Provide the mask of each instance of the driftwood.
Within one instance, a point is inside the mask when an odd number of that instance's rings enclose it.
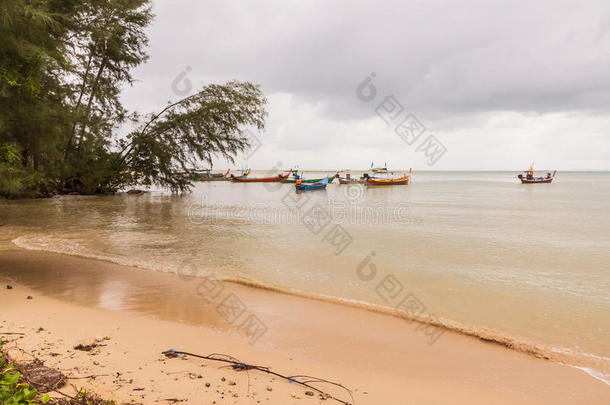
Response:
[[[270,368],[261,366],[244,363],[228,355],[215,353],[208,355],[202,355],[170,349],[162,353],[167,357],[172,358],[178,357],[181,355],[226,363],[230,365],[233,370],[238,371],[256,370],[281,378],[290,382],[298,384],[318,393],[322,398],[334,400],[345,405],[353,405],[354,401],[352,393],[349,389],[339,383],[335,383],[327,380],[315,377],[304,375],[287,376],[270,370]],[[346,391],[351,398],[351,402],[338,398],[327,393],[316,387],[311,385],[313,383],[323,383],[332,385],[340,388]]]

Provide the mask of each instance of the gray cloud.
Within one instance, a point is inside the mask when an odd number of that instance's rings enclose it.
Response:
[[[236,78],[260,83],[267,94],[287,94],[295,110],[301,104],[316,107],[311,118],[358,125],[364,120],[375,118],[374,108],[386,95],[394,95],[407,111],[416,113],[429,129],[448,133],[486,122],[492,113],[517,112],[536,120],[531,114],[580,114],[578,120],[593,115],[606,116],[610,107],[610,4],[606,1],[426,1],[251,1],[204,1],[155,2],[156,21],[151,29],[151,62],[135,72],[142,82],[124,93],[127,104],[142,110],[151,109],[173,97],[169,83],[188,66],[193,67],[188,77],[195,84],[223,81]],[[357,85],[372,72],[377,73],[373,82],[379,96],[372,103],[362,103],[356,96]],[[316,141],[295,138],[289,148],[315,149]],[[270,116],[274,129],[283,125]],[[344,127],[345,133],[335,135],[341,139],[351,131]],[[292,113],[283,108],[285,120]],[[597,121],[595,136],[600,136]],[[273,133],[269,139],[275,139],[280,135]]]

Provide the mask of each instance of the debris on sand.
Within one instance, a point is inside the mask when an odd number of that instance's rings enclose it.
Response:
[[[29,362],[16,362],[12,360],[6,352],[0,345],[0,357],[2,360],[0,370],[2,374],[8,370],[13,370],[19,377],[19,385],[23,386],[29,389],[37,389],[37,399],[31,403],[46,403],[54,405],[113,405],[115,402],[102,399],[96,395],[84,389],[80,389],[76,395],[72,396],[58,390],[67,384],[68,377],[59,370],[45,366],[43,362],[37,358],[33,361]],[[49,398],[48,392],[52,392],[61,395],[61,397]]]
[[[86,351],[88,352],[96,348],[105,346],[106,345],[96,343],[92,343],[87,345],[79,344],[73,347],[75,350]]]
[[[38,389],[41,392],[46,392],[63,387],[67,383],[67,378],[61,371],[45,366],[41,361],[35,361],[31,363],[23,365],[20,367],[26,377],[27,375],[27,380],[31,387]]]

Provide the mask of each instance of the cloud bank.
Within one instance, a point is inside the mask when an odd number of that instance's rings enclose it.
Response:
[[[238,163],[257,168],[269,168],[277,162],[314,169],[367,168],[371,161],[386,162],[393,168],[442,169],[519,169],[533,161],[541,168],[610,170],[610,3],[603,1],[366,1],[209,1],[155,2],[156,21],[151,28],[151,60],[135,72],[140,81],[132,88],[125,89],[123,99],[129,107],[142,111],[156,110],[170,99],[178,99],[170,84],[181,74],[195,86],[234,79],[248,80],[260,84],[271,102],[267,131],[259,136],[264,145],[251,157]],[[410,146],[394,132],[397,124],[411,113],[426,129],[417,142]],[[431,167],[429,157],[416,148],[432,134],[447,150]],[[387,124],[379,115],[379,105],[389,96],[401,113]],[[377,94],[371,101],[362,101],[357,88],[368,77]]]

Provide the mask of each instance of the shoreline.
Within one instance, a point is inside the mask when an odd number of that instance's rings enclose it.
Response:
[[[219,280],[224,282],[275,293],[338,305],[342,305],[411,322],[419,322],[429,327],[443,329],[439,334],[449,331],[478,339],[483,342],[496,344],[518,352],[542,359],[562,363],[579,369],[596,379],[610,386],[610,358],[588,353],[577,353],[561,347],[550,346],[521,337],[507,334],[491,328],[464,324],[448,319],[415,314],[402,312],[390,307],[386,307],[361,301],[345,299],[338,297],[305,292],[298,290],[263,283],[244,277],[233,278],[227,277]],[[51,249],[44,249],[23,243],[19,237],[10,242],[19,249],[36,252],[45,252],[91,260],[101,261],[121,266],[133,268],[143,271],[150,271],[171,276],[177,277],[176,273],[160,270],[141,263],[135,263],[112,256],[86,255],[81,252],[69,252]],[[188,266],[183,263],[182,267]]]
[[[275,371],[293,374],[308,374],[343,384],[353,389],[355,404],[394,403],[407,399],[420,402],[497,403],[571,403],[575,402],[606,403],[610,397],[610,387],[577,368],[538,359],[503,347],[450,331],[431,346],[421,332],[414,331],[414,323],[356,308],[227,283],[225,287],[247,305],[246,313],[257,316],[268,329],[253,343],[208,303],[193,300],[193,282],[176,276],[66,255],[15,249],[0,251],[0,274],[4,281],[11,273],[15,288],[0,293],[4,316],[1,331],[27,331],[28,335],[18,341],[24,350],[36,350],[48,364],[78,370],[79,376],[95,374],[110,368],[123,375],[129,374],[142,391],[117,391],[118,378],[100,377],[86,383],[99,394],[128,402],[144,394],[147,403],[164,398],[201,398],[217,400],[232,387],[217,382],[224,376],[227,381],[245,377],[207,362],[202,380],[212,380],[217,387],[206,388],[197,376],[175,379],[157,367],[193,367],[189,373],[197,372],[199,364],[192,360],[160,359],[160,352],[171,348],[202,354],[221,352],[234,356],[245,362],[269,366]],[[305,395],[291,384],[250,373],[250,389],[230,398],[240,403],[280,403],[292,400],[296,403],[319,402],[319,398]],[[93,365],[89,356],[70,350],[78,343],[91,343],[96,336],[111,335],[112,354],[101,350],[104,361]],[[51,356],[46,348],[51,339],[53,350],[71,354],[70,360]],[[40,326],[51,334],[35,333]],[[163,385],[159,385],[158,375],[163,375]],[[234,386],[244,388],[244,380]],[[270,392],[266,384],[274,384]],[[37,276],[48,274],[46,279]]]

